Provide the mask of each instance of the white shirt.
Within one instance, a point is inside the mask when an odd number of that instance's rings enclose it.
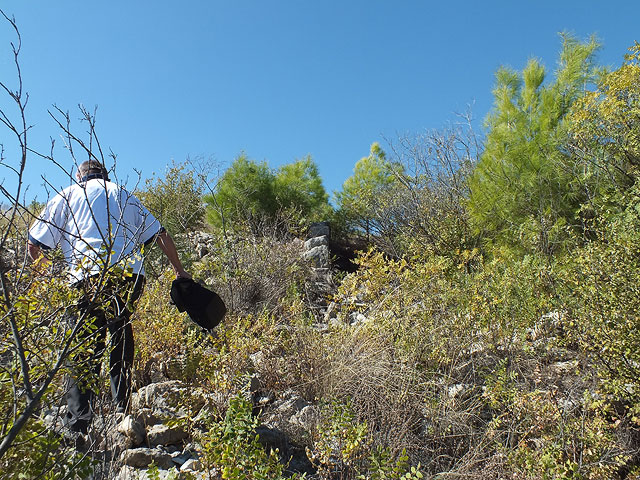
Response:
[[[102,179],[91,179],[84,183],[76,184],[63,190],[47,203],[39,218],[29,231],[29,241],[42,248],[53,248],[59,245],[70,268],[72,281],[77,281],[94,274],[100,273],[104,267],[116,265],[134,274],[144,274],[141,251],[141,246],[154,238],[163,229],[158,221],[139,201],[135,196],[116,184]]]

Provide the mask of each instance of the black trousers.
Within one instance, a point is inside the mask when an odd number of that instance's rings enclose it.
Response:
[[[94,277],[75,285],[84,292],[76,308],[67,318],[74,325],[81,322],[78,338],[84,344],[79,354],[70,358],[71,375],[67,378],[67,424],[71,430],[86,433],[92,418],[92,401],[95,384],[100,372],[102,356],[108,346],[111,395],[117,411],[126,411],[129,402],[131,385],[131,371],[134,355],[134,343],[131,316],[134,305],[144,289],[144,276],[134,276],[126,280],[115,282],[108,282],[100,287],[97,295],[93,291],[98,280]],[[105,342],[109,331],[109,344]]]

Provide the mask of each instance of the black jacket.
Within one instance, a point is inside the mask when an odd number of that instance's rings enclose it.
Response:
[[[172,283],[170,295],[173,302],[180,312],[186,311],[191,319],[202,328],[206,330],[210,330],[217,326],[223,318],[227,310],[223,300],[214,292],[210,290],[191,279],[183,278],[177,278]]]

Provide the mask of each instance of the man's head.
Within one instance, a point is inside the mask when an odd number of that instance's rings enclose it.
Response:
[[[108,180],[108,172],[104,166],[100,162],[96,160],[88,160],[79,165],[77,174],[77,178],[79,182],[86,181],[93,178],[100,178]]]

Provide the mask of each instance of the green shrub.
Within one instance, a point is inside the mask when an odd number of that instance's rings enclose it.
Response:
[[[277,451],[266,452],[263,446],[259,443],[256,429],[259,424],[258,418],[252,415],[252,405],[243,393],[231,398],[223,420],[212,422],[207,432],[199,439],[203,447],[203,454],[201,461],[207,470],[216,469],[223,480],[275,480],[283,478],[284,466],[279,461]]]
[[[163,177],[153,177],[145,181],[145,187],[137,191],[136,195],[150,212],[155,216],[167,231],[173,236],[186,231],[191,231],[200,228],[204,225],[205,207],[202,197],[204,193],[206,179],[192,168],[187,168],[185,164],[177,164],[173,161],[171,165],[167,167]]]
[[[170,304],[170,289],[173,276],[168,272],[157,279],[148,279],[144,291],[137,303],[132,322],[135,336],[136,353],[134,359],[134,369],[137,382],[144,384],[148,383],[151,370],[159,368],[159,359],[176,359],[189,350],[193,342],[185,343],[185,336],[189,329],[189,321],[186,313],[179,314],[175,306]]]
[[[471,324],[480,329],[487,336],[486,340],[491,348],[507,351],[513,347],[520,348],[528,329],[534,327],[543,314],[550,312],[556,305],[552,268],[547,260],[538,256],[530,255],[520,258],[511,256],[508,252],[497,250],[492,259],[482,263],[482,267],[470,276],[467,291],[461,295],[461,301],[467,301]]]
[[[388,447],[371,448],[373,440],[371,430],[366,421],[358,421],[352,402],[348,400],[344,403],[334,400],[325,405],[322,410],[322,416],[323,420],[315,432],[316,437],[312,447],[307,453],[317,469],[321,479],[328,479],[339,478],[345,480],[353,479],[382,480],[407,480],[424,478],[419,467],[410,467],[408,463],[408,457],[404,451],[396,455],[392,455]]]
[[[69,478],[86,478],[92,473],[93,465],[91,458],[83,455],[71,448],[63,446],[60,436],[52,432],[37,419],[33,417],[21,431],[14,444],[0,462],[0,477],[7,480],[23,480],[35,478],[41,478],[45,480],[55,480]]]
[[[7,289],[0,304],[0,315],[4,319],[0,328],[0,398],[1,438],[5,441],[26,410],[31,412],[0,462],[0,477],[10,479],[37,478],[56,479],[69,475],[87,475],[91,466],[90,461],[63,446],[60,436],[41,421],[40,417],[46,407],[58,405],[64,392],[63,381],[68,359],[86,356],[88,348],[73,331],[63,314],[77,302],[78,292],[70,288],[66,281],[59,277],[41,273],[36,276],[27,275],[24,271],[2,272],[3,286]],[[26,393],[27,385],[31,394]],[[87,381],[95,381],[90,376]]]
[[[610,414],[604,404],[585,392],[582,406],[574,410],[568,409],[562,404],[562,394],[558,392],[536,390],[525,394],[521,393],[514,397],[509,414],[498,417],[498,424],[509,417],[510,429],[509,434],[513,436],[515,445],[508,453],[511,468],[517,478],[530,479],[546,478],[553,479],[599,479],[603,480],[615,478],[630,457],[624,450],[617,437],[618,433],[616,423],[610,421]]]
[[[619,197],[615,203],[623,207],[604,210],[600,213],[599,239],[574,252],[563,264],[560,272],[564,285],[563,295],[567,298],[568,318],[567,332],[568,338],[586,352],[590,361],[594,364],[603,382],[604,388],[616,398],[630,402],[640,414],[640,323],[637,318],[640,307],[640,288],[638,281],[640,274],[640,222],[637,215],[640,210],[640,197],[635,186],[631,191]]]

